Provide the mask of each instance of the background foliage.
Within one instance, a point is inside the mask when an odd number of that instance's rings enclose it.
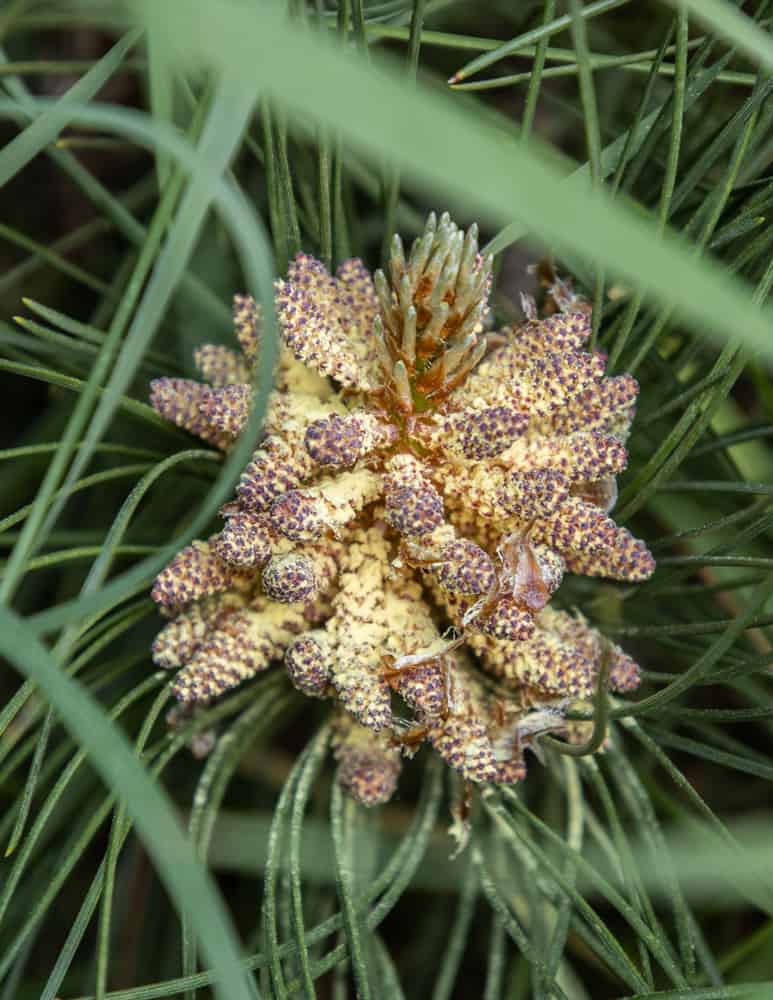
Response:
[[[0,444],[2,516],[0,774],[0,998],[40,997],[427,997],[773,997],[773,882],[767,793],[773,770],[770,625],[773,621],[773,383],[772,262],[773,8],[768,0],[457,2],[453,0],[289,0],[151,0],[129,4],[7,0],[0,11],[0,374],[5,402]],[[611,704],[610,746],[603,754],[572,760],[549,749],[521,786],[475,794],[471,843],[456,859],[447,830],[457,784],[428,757],[406,771],[396,803],[370,814],[343,798],[330,780],[324,707],[310,706],[275,672],[232,694],[177,731],[166,729],[167,676],[154,672],[147,652],[158,623],[147,593],[152,576],[183,543],[206,530],[246,461],[261,413],[226,462],[158,418],[146,402],[150,377],[190,373],[195,345],[230,340],[229,296],[246,287],[270,306],[271,280],[300,247],[334,263],[354,253],[376,266],[391,232],[417,233],[428,209],[448,209],[461,225],[478,218],[497,260],[496,319],[516,319],[528,263],[550,254],[595,303],[595,338],[614,371],[633,371],[643,387],[617,514],[653,545],[660,566],[641,587],[567,581],[560,593],[626,646],[645,667],[641,695]],[[217,732],[214,751],[201,761],[186,748],[193,734]],[[266,400],[269,357],[256,390]]]

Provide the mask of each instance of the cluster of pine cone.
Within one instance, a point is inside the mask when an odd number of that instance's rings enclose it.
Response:
[[[580,616],[549,606],[565,572],[632,582],[645,580],[655,567],[647,547],[609,517],[616,498],[615,478],[627,465],[625,441],[634,413],[638,384],[628,375],[604,377],[605,356],[582,351],[590,332],[589,307],[560,281],[550,291],[551,314],[540,319],[533,301],[524,299],[525,323],[486,333],[492,262],[478,251],[476,226],[463,232],[446,216],[432,217],[407,256],[396,237],[387,270],[370,275],[359,260],[345,261],[332,276],[315,258],[299,254],[275,289],[282,346],[275,386],[259,444],[243,473],[219,534],[185,548],[158,576],[151,594],[168,621],[152,646],[155,664],[178,670],[173,690],[184,705],[208,702],[283,659],[291,681],[302,693],[335,701],[334,744],[341,784],[366,805],[384,802],[394,791],[402,760],[425,739],[450,766],[472,781],[513,783],[525,775],[523,749],[547,728],[574,738],[564,710],[592,696],[603,655],[613,690],[629,691],[638,685],[638,666]],[[204,382],[163,377],[152,384],[152,405],[165,417],[218,448],[229,449],[250,417],[253,369],[260,359],[260,311],[250,296],[236,296],[233,315],[240,351],[213,344],[198,349],[195,360]]]

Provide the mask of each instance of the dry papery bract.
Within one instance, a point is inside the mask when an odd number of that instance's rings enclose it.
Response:
[[[624,444],[634,413],[638,384],[628,375],[604,377],[605,356],[582,351],[590,333],[590,309],[565,283],[555,279],[546,296],[550,314],[540,319],[533,301],[524,298],[524,323],[487,333],[492,260],[479,252],[475,225],[463,232],[447,217],[432,216],[407,255],[396,236],[386,272],[369,273],[359,259],[345,261],[332,276],[317,259],[299,253],[275,288],[282,350],[261,439],[239,482],[218,534],[185,548],[158,576],[151,594],[169,620],[152,646],[155,664],[178,670],[173,689],[184,707],[208,702],[282,659],[294,686],[310,697],[335,700],[334,745],[342,786],[369,806],[388,800],[396,786],[402,759],[427,740],[448,765],[473,782],[515,782],[525,775],[524,751],[544,730],[581,740],[584,727],[565,723],[565,710],[592,697],[602,656],[609,657],[610,687],[627,692],[638,686],[638,667],[621,649],[609,643],[579,614],[553,608],[548,603],[567,572],[636,583],[651,575],[655,563],[646,546],[608,516],[616,497],[615,478],[628,462]],[[220,449],[229,449],[250,417],[253,369],[260,359],[260,314],[252,297],[235,297],[234,320],[240,351],[209,344],[195,352],[203,382],[161,377],[152,386],[152,403],[160,414]]]

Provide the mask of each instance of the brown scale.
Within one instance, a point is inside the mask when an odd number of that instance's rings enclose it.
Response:
[[[441,355],[425,373],[416,379],[416,389],[428,400],[432,400],[434,406],[436,400],[440,402],[449,396],[458,386],[464,382],[472,370],[478,363],[487,349],[486,338],[470,345],[453,373],[449,376],[444,363],[446,354]]]
[[[402,732],[393,731],[389,737],[393,745],[400,748],[413,749],[421,745],[427,737],[431,729],[430,725],[419,723]],[[381,663],[380,676],[389,682],[403,676],[405,668],[395,669],[391,665],[396,658],[389,654],[383,654]],[[444,720],[447,716],[447,702],[442,716]]]
[[[421,745],[430,733],[431,727],[425,724],[418,724],[401,733],[391,733],[391,739],[395,747],[413,749]]]
[[[456,809],[452,809],[458,816],[459,820],[464,824],[468,823],[471,817],[474,799],[474,785],[468,778],[463,781],[461,794]]]
[[[591,315],[592,307],[588,301],[574,291],[571,282],[558,276],[554,263],[551,259],[544,258],[536,264],[535,272],[540,288],[544,290],[545,297],[542,309],[542,315],[548,317],[559,312],[581,312],[587,315]]]
[[[536,613],[547,604],[550,594],[528,537],[529,527],[523,534],[517,537],[511,535],[502,546],[503,561],[511,579],[515,584],[511,593],[525,609]]]
[[[523,610],[537,613],[549,602],[550,593],[528,537],[531,524],[522,533],[508,537],[499,550],[505,572],[499,575],[497,581],[480,604],[476,617],[485,620],[494,610],[502,597],[512,596]],[[413,569],[429,569],[439,561],[435,559],[422,559],[410,555],[401,539],[399,550],[399,557]]]
[[[533,701],[528,700],[525,687],[515,692],[500,693],[491,699],[490,710],[494,724],[499,730],[513,725],[513,715],[517,716],[513,727],[511,760],[523,759],[526,748],[538,753],[534,742],[542,735],[555,730],[556,717],[549,712],[542,718],[543,725],[523,733],[516,720],[531,708],[540,709],[544,704],[544,692]]]
[[[446,380],[442,386],[442,390],[443,398],[449,395],[464,382],[472,370],[479,363],[488,348],[487,340],[479,342],[478,347],[473,348],[467,360],[457,371],[451,378]],[[486,348],[482,351],[479,350],[482,343]],[[435,396],[439,390],[437,390],[431,395]]]
[[[446,462],[464,464],[464,460],[445,453],[441,444],[427,445],[422,439],[422,428],[432,429],[431,415],[444,412],[450,395],[469,375],[489,346],[487,337],[474,346],[451,377],[444,379],[442,370],[435,374],[431,380],[421,385],[417,381],[413,387],[421,393],[419,400],[414,399],[412,404],[423,403],[431,413],[411,411],[406,411],[395,391],[388,385],[381,386],[368,392],[369,411],[386,421],[397,425],[402,432],[394,444],[384,451],[387,456],[407,451],[421,458],[430,458],[434,455]],[[485,350],[480,349],[485,342]]]
[[[508,537],[500,548],[499,552],[506,573],[498,575],[497,581],[483,600],[477,611],[476,618],[484,621],[495,609],[499,601],[504,597],[512,596],[523,610],[535,613],[543,608],[548,602],[550,594],[528,537],[530,526],[522,533]]]
[[[443,677],[443,701],[441,709],[434,721],[445,721],[449,716],[453,699],[451,669],[444,659],[448,649],[436,658]],[[395,744],[402,747],[411,748],[419,746],[427,737],[433,727],[426,723],[418,723],[401,733],[396,732],[392,734]],[[391,682],[401,678],[408,672],[431,661],[425,660],[419,663],[398,668],[392,666],[396,658],[390,654],[384,654],[381,659],[380,676],[392,686]],[[459,640],[459,646],[463,640]]]

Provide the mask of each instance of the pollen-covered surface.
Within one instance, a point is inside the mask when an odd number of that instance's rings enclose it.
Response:
[[[265,593],[275,601],[288,604],[310,601],[316,594],[318,586],[313,561],[305,554],[287,553],[272,557],[263,570],[261,580]]]
[[[347,261],[335,277],[330,275],[319,261],[304,254],[299,254],[289,266],[287,280],[277,283],[276,309],[285,342],[296,359],[323,375],[331,376],[343,386],[364,390],[374,387],[373,354],[369,344],[372,321],[376,313],[375,293],[370,277],[358,261]]]
[[[386,732],[376,733],[358,724],[347,714],[341,712],[336,715],[333,730],[333,749],[335,758],[339,762],[338,781],[347,792],[364,806],[370,807],[386,803],[394,794],[401,768],[401,752]]]
[[[397,440],[398,434],[396,427],[371,414],[365,413],[342,416],[338,414],[316,420],[309,424],[304,437],[305,450],[318,465],[336,468],[348,468],[372,452]]]
[[[608,643],[579,613],[560,610],[550,603],[566,572],[636,583],[651,575],[655,563],[645,544],[613,521],[617,476],[627,465],[626,441],[639,387],[630,375],[604,376],[606,356],[583,350],[590,333],[590,308],[557,279],[546,319],[527,299],[525,323],[487,335],[491,261],[478,251],[476,226],[461,232],[446,215],[431,219],[408,253],[396,237],[386,273],[370,274],[358,260],[345,261],[332,276],[319,261],[300,253],[276,288],[276,308],[282,342],[264,427],[216,536],[185,548],[157,578],[151,595],[170,620],[153,643],[155,663],[178,671],[173,690],[184,705],[204,704],[282,659],[294,686],[307,696],[335,701],[334,748],[341,784],[366,806],[386,801],[395,789],[402,755],[426,740],[449,765],[471,781],[512,783],[525,775],[524,751],[546,731],[572,739],[584,728],[565,723],[566,706],[593,697],[602,657],[610,657],[610,688],[629,693],[639,684],[638,666],[624,651]],[[161,415],[217,448],[229,449],[249,419],[256,366],[260,363],[260,309],[248,294],[233,299],[237,348],[206,344],[196,350],[195,363],[205,382],[157,378],[150,399]]]
[[[436,751],[448,765],[470,781],[482,782],[512,783],[525,777],[526,769],[521,749],[516,738],[516,720],[523,719],[524,713],[519,703],[512,706],[515,711],[509,712],[485,688],[459,657],[453,657],[451,674],[448,679],[450,704],[447,712],[429,723],[428,738]]]
[[[333,651],[332,683],[341,705],[362,724],[375,732],[389,727],[392,720],[390,690],[381,668],[383,655],[390,628],[386,607],[384,588],[389,571],[390,550],[384,532],[376,525],[367,530],[358,531],[349,540],[342,558],[337,592],[332,601],[333,613],[325,625]]]
[[[227,519],[222,530],[213,540],[213,548],[218,557],[227,564],[240,567],[249,567],[263,565],[271,555],[275,539],[269,519],[263,514],[230,506],[221,510],[221,515]]]
[[[224,617],[217,622],[176,677],[173,690],[180,701],[187,702],[208,701],[264,670],[280,655],[295,635],[306,626],[302,607],[289,605],[258,598],[248,606]]]
[[[481,597],[489,593],[496,586],[497,576],[494,562],[487,552],[474,542],[468,539],[460,539],[450,543],[442,550],[436,571],[437,580],[442,588],[453,593]]]
[[[199,598],[231,589],[242,589],[248,582],[238,568],[224,561],[210,542],[195,541],[178,553],[156,579],[151,594],[152,599],[158,604],[163,613],[173,613]]]
[[[226,448],[230,442],[228,435],[209,421],[204,410],[211,397],[212,391],[210,387],[189,379],[163,377],[152,381],[150,400],[152,405],[161,416],[192,434],[217,447]]]
[[[272,504],[270,518],[275,531],[294,541],[301,541],[319,538],[329,532],[338,537],[345,526],[356,518],[365,507],[381,495],[381,478],[365,468],[350,472],[345,472],[336,477],[324,477],[308,488],[287,491]]]
[[[313,630],[299,636],[286,650],[284,662],[291,681],[298,690],[309,696],[321,698],[325,696],[333,672],[331,652],[329,641],[323,630]]]

